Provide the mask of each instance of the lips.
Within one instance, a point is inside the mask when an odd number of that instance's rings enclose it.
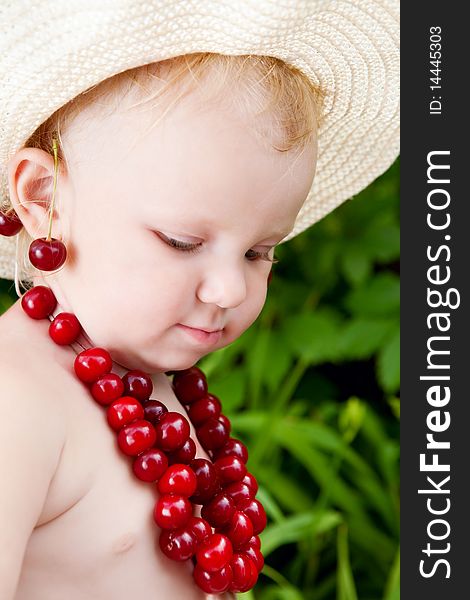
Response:
[[[189,328],[198,330],[203,331],[207,333],[213,333],[219,331],[220,331],[224,328],[222,327],[218,327],[214,328],[208,327],[204,327],[192,326],[184,325],[185,327],[189,327]]]
[[[223,330],[222,329],[210,330],[206,330],[198,328],[195,328],[181,324],[178,324],[178,327],[187,334],[194,340],[198,342],[207,345],[212,345],[217,343],[221,339]]]

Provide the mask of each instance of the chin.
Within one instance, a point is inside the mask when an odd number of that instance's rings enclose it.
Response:
[[[202,356],[195,359],[174,361],[165,371],[180,371],[188,369],[196,365],[196,364],[200,359]]]
[[[165,362],[154,362],[149,361],[147,372],[156,372],[181,371],[193,367],[203,356],[198,353],[188,353],[185,355],[180,352],[173,356],[170,354],[165,357]]]

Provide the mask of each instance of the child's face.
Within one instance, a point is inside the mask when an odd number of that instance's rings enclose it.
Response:
[[[155,115],[137,112],[90,120],[88,115],[81,115],[63,138],[71,170],[57,190],[68,219],[66,241],[70,257],[64,269],[47,281],[79,319],[93,342],[110,350],[117,361],[130,368],[141,368],[153,372],[187,368],[206,354],[233,342],[254,322],[264,305],[271,263],[261,258],[250,260],[254,252],[273,254],[272,247],[288,234],[311,186],[316,162],[316,143],[312,143],[299,158],[298,151],[279,153],[252,135],[248,117],[222,111],[221,107],[200,107],[196,94],[192,94],[150,131],[146,132]],[[216,342],[199,341],[179,324],[206,330],[224,328]],[[201,244],[196,253],[185,252],[166,244],[164,236],[186,243]]]

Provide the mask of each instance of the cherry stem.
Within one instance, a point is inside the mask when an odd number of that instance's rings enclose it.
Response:
[[[52,220],[54,209],[55,194],[57,181],[57,165],[58,161],[57,142],[54,137],[52,143],[53,147],[54,159],[54,169],[53,188],[51,204],[50,208],[49,227],[47,236],[46,241],[51,241],[52,224]]]

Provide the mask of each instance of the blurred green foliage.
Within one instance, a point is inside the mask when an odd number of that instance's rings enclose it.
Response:
[[[364,191],[288,243],[279,246],[266,304],[258,320],[233,344],[202,359],[199,364],[209,378],[211,392],[221,397],[225,413],[232,419],[233,435],[243,440],[250,449],[249,467],[260,483],[259,498],[265,505],[270,522],[261,537],[266,564],[255,590],[238,597],[249,600],[399,600],[399,265],[399,161]],[[0,280],[0,312],[6,309],[16,297],[12,283]]]

